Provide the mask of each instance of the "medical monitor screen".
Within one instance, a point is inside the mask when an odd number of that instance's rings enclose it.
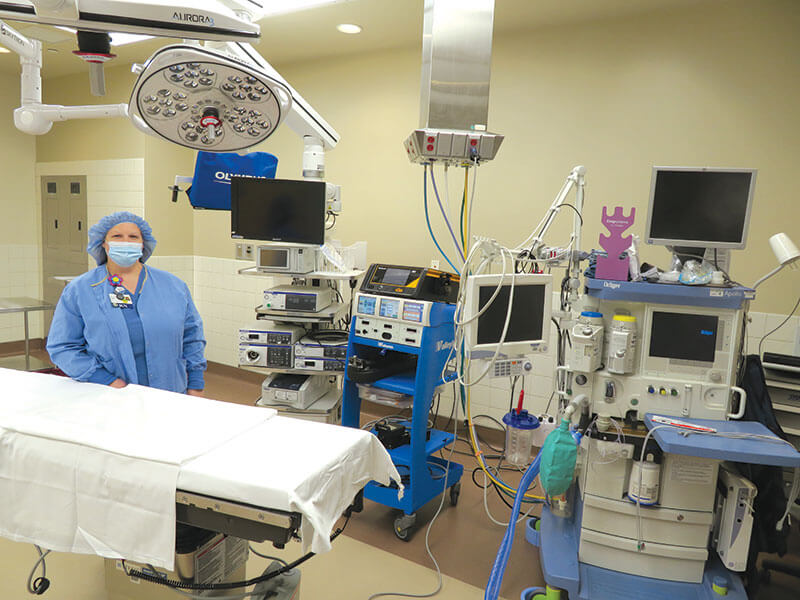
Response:
[[[514,288],[514,294],[510,320],[504,342],[532,342],[541,341],[543,336],[543,321],[546,285],[521,285],[517,284]],[[510,284],[505,284],[501,289],[497,296],[484,313],[478,318],[477,333],[477,344],[497,344],[501,339],[509,304]],[[497,287],[496,283],[481,285],[478,291],[479,311],[483,309],[494,294]]]
[[[700,247],[744,248],[755,177],[755,170],[729,171],[701,169],[685,170],[656,167],[654,171],[651,187],[650,210],[646,235],[648,243],[659,243],[668,245]]]
[[[649,356],[714,363],[716,344],[719,322],[718,317],[711,315],[700,315],[681,313],[659,312],[653,312],[649,351]]]
[[[231,182],[231,237],[247,239],[320,245],[324,243],[326,195],[324,182],[248,178],[232,177]]]

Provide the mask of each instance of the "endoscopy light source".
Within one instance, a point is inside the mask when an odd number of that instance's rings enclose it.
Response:
[[[224,53],[205,47],[181,44],[168,46],[159,50],[145,63],[133,88],[128,107],[128,113],[136,126],[147,133],[154,133],[170,141],[193,149],[218,152],[235,151],[254,146],[269,137],[285,118],[292,104],[291,90],[284,84],[258,68],[235,59]]]

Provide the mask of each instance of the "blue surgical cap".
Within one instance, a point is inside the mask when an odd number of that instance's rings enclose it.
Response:
[[[106,264],[107,256],[103,244],[110,229],[119,224],[128,222],[137,225],[140,230],[143,241],[143,253],[140,262],[145,262],[152,254],[157,243],[152,233],[152,228],[143,218],[128,211],[120,211],[104,217],[91,227],[88,233],[89,242],[86,250],[96,261],[98,265]]]

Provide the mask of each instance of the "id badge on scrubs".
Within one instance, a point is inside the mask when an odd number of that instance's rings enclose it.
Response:
[[[112,306],[116,308],[122,308],[120,309],[130,308],[133,306],[132,297],[128,294],[122,294],[121,297],[114,293],[110,293],[109,295]]]

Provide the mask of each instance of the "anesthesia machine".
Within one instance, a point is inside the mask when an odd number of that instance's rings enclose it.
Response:
[[[800,489],[800,453],[759,422],[743,421],[748,395],[737,383],[742,364],[747,309],[756,292],[731,281],[721,263],[730,263],[729,250],[744,248],[754,192],[756,170],[672,167],[654,167],[645,239],[673,251],[672,269],[650,271],[645,281],[638,270],[636,241],[628,238],[623,276],[615,279],[603,277],[599,257],[578,251],[583,210],[584,168],[576,167],[537,229],[523,243],[509,249],[490,239],[477,237],[465,260],[456,312],[454,363],[470,414],[469,387],[498,372],[497,362],[512,361],[521,364],[536,353],[552,351],[557,358],[554,392],[562,419],[526,471],[518,488],[506,490],[515,497],[514,515],[524,502],[545,501],[541,517],[529,520],[526,539],[539,548],[546,588],[529,588],[522,599],[570,597],[574,599],[647,598],[747,598],[740,574],[747,569],[758,488],[743,475],[741,465],[756,464],[796,469],[784,516],[770,525],[781,530]],[[545,232],[563,206],[574,207],[574,232],[565,247],[542,251]],[[515,531],[512,524],[503,540],[486,591],[486,598],[497,598]],[[551,298],[552,280],[559,267],[565,268],[557,299]],[[509,431],[517,427],[522,403],[505,418]],[[545,497],[526,491],[538,474]],[[470,423],[470,431],[479,464],[484,461]],[[575,206],[565,203],[571,187],[577,187]],[[722,271],[722,282],[711,283],[711,273]],[[589,267],[584,274],[576,266],[588,257]],[[548,330],[552,321],[558,334],[552,343]]]

